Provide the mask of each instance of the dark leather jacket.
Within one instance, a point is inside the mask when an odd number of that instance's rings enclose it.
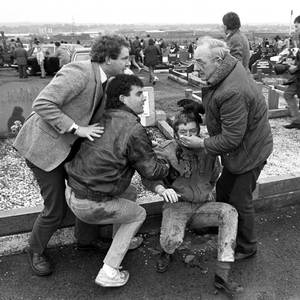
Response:
[[[74,192],[77,198],[85,199],[85,198],[96,201],[104,201],[108,200],[113,196],[117,196],[121,194],[128,188],[135,170],[142,176],[149,179],[160,179],[167,176],[169,168],[166,160],[158,159],[152,148],[152,144],[147,135],[145,128],[140,124],[138,116],[133,113],[125,104],[122,108],[107,110],[101,119],[102,126],[104,124],[105,131],[101,138],[96,138],[93,142],[86,139],[82,142],[79,150],[74,159],[65,165],[68,176],[68,183]]]
[[[210,136],[209,138],[204,139],[205,148],[211,155],[221,155],[222,163],[232,174],[242,174],[255,168],[265,162],[271,153],[273,148],[273,140],[270,125],[268,119],[268,111],[265,99],[254,80],[246,72],[241,63],[229,54],[228,54],[216,71],[209,80],[209,87],[202,90],[203,102],[205,108],[207,128]]]
[[[171,167],[170,173],[162,181],[153,181],[142,179],[145,186],[149,189],[153,191],[159,183],[167,188],[173,188],[180,196],[179,201],[184,201],[198,203],[202,203],[209,200],[209,196],[213,189],[216,181],[220,173],[220,164],[217,158],[209,155],[202,149],[188,149],[177,144],[176,140],[171,140],[163,143],[154,150],[158,156],[167,159]]]

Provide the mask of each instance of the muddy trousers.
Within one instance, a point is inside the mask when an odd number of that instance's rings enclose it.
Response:
[[[255,221],[255,214],[252,194],[255,189],[257,180],[266,162],[264,162],[259,166],[243,174],[233,174],[224,167],[221,175],[216,184],[216,201],[219,202],[227,203],[235,207],[238,213],[238,229],[236,251],[245,253],[249,253],[257,249],[257,243],[254,225]]]
[[[288,105],[289,110],[292,118],[292,122],[295,123],[300,124],[300,113],[298,105],[298,101],[296,96],[297,94],[297,88],[300,89],[297,86],[297,83],[295,78],[295,82],[293,82],[289,85],[284,93],[284,97]],[[298,85],[299,83],[299,78],[298,80]]]
[[[68,208],[65,198],[65,183],[66,173],[64,167],[64,162],[52,171],[47,172],[39,168],[27,160],[26,161],[27,164],[33,172],[40,188],[40,191],[44,201],[44,207],[42,211],[38,216],[34,223],[29,240],[29,246],[32,251],[41,254],[47,246],[48,243],[51,237],[58,228],[65,216]],[[75,224],[75,236],[81,244],[87,244],[97,239],[99,234],[97,226],[88,224],[76,219]]]
[[[219,226],[218,239],[218,261],[225,262],[234,262],[234,254],[237,231],[237,223],[238,217],[236,209],[229,204],[216,202],[209,202],[202,204],[187,202],[178,202],[176,203],[165,203],[163,210],[163,215],[161,228],[160,243],[164,251],[171,254],[180,246],[183,240],[187,223],[190,222],[190,228],[200,228],[210,226]]]
[[[122,261],[128,250],[131,240],[136,234],[146,218],[146,213],[145,209],[137,204],[127,197],[128,191],[118,197],[112,198],[111,200],[103,202],[99,198],[99,202],[88,200],[90,199],[77,199],[71,188],[67,185],[65,194],[67,203],[75,215],[84,222],[91,224],[114,224],[113,233],[113,241],[104,259],[104,263],[114,268],[119,268]]]

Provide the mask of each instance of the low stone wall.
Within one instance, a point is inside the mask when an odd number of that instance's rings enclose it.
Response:
[[[291,205],[296,205],[300,204],[300,172],[293,176],[280,176],[258,179],[257,186],[253,194],[254,200],[254,206],[257,211],[271,211],[283,207]],[[38,205],[38,207],[5,211],[0,212],[0,255],[7,255],[23,251],[27,246],[27,241],[35,219],[43,207]],[[73,232],[74,216],[69,210],[60,230],[51,238],[49,245],[50,247],[62,245],[71,244],[75,242]],[[158,231],[160,226],[161,216],[163,201],[141,204],[147,210],[147,219],[139,232],[145,233],[152,231]],[[173,137],[173,130],[165,120],[162,111],[156,114],[161,116],[163,120],[158,120],[157,125],[164,135],[169,139]],[[100,235],[106,237],[111,235],[111,226],[98,226]]]

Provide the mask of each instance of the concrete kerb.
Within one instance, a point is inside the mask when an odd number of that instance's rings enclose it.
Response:
[[[277,176],[258,180],[256,189],[253,194],[254,198],[254,206],[257,211],[271,211],[278,208],[291,205],[296,205],[300,203],[300,172],[293,175]],[[0,212],[0,256],[13,254],[24,251],[27,246],[28,237],[35,219],[42,209],[42,206],[31,208],[26,208],[9,210]],[[63,223],[60,228],[52,238],[49,244],[50,247],[56,247],[62,245],[72,244],[75,242],[73,232],[74,218],[73,214],[69,211]],[[161,212],[163,201],[158,201],[150,203],[140,204],[147,210],[147,219],[139,232],[148,233],[159,229],[161,217]],[[157,111],[156,114],[158,127],[168,140],[173,138],[173,130],[166,121],[166,114],[162,111]],[[111,232],[111,226],[99,226],[99,231],[102,236],[110,236]]]

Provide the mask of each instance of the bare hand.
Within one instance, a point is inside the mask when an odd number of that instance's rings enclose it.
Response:
[[[104,127],[99,125],[99,123],[95,123],[86,127],[79,126],[75,133],[76,135],[83,138],[87,138],[91,141],[94,141],[93,137],[99,138],[100,137],[101,137],[104,132]]]
[[[167,202],[173,203],[178,202],[178,197],[180,197],[176,192],[174,189],[170,188],[167,188],[169,189],[166,189],[162,192],[160,194],[164,199]]]
[[[181,136],[180,139],[179,138],[181,144],[186,147],[189,148],[195,149],[204,148],[204,140],[201,138],[197,136],[191,136],[189,137],[185,136]]]

